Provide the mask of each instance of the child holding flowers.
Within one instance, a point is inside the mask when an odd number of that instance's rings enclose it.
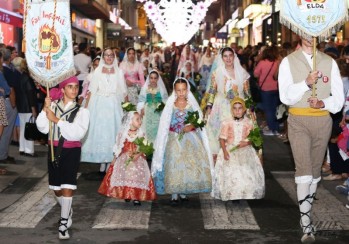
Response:
[[[98,192],[109,197],[124,199],[127,202],[133,200],[134,205],[141,205],[141,201],[150,201],[155,199],[156,195],[153,182],[146,159],[153,152],[152,144],[144,138],[144,134],[140,128],[142,123],[140,113],[133,111],[131,111],[124,117],[122,127],[116,139],[116,143],[113,148],[114,158],[99,188]]]
[[[159,129],[155,143],[155,151],[151,169],[155,184],[157,194],[172,194],[171,201],[171,205],[175,206],[178,205],[178,193],[181,201],[187,201],[185,194],[204,192],[211,192],[212,186],[213,166],[213,162],[205,129],[201,128],[203,117],[199,106],[190,90],[189,82],[184,78],[177,78],[174,83],[174,91],[169,98],[163,111],[160,120]],[[188,124],[186,121],[192,121]]]
[[[143,123],[142,128],[144,131],[148,140],[154,142],[156,137],[161,114],[160,107],[164,105],[168,97],[168,93],[160,75],[157,70],[152,70],[147,77],[145,85],[142,87],[137,105],[137,109],[143,117]]]
[[[236,96],[231,103],[233,118],[226,119],[222,123],[219,137],[221,148],[218,154],[215,169],[215,175],[213,185],[213,196],[224,201],[230,200],[249,199],[259,199],[264,197],[265,187],[264,172],[259,158],[253,146],[260,147],[262,142],[258,128],[254,130],[254,123],[245,115],[246,109],[244,100]]]

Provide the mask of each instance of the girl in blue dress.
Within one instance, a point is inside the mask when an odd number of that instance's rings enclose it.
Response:
[[[152,70],[147,77],[145,85],[142,88],[140,93],[138,102],[137,106],[137,110],[143,117],[142,129],[145,133],[147,138],[150,142],[154,142],[157,134],[161,113],[162,112],[156,112],[157,106],[162,103],[166,103],[168,97],[168,93],[160,75],[157,70]]]
[[[211,192],[212,186],[213,166],[213,162],[205,129],[201,130],[196,128],[192,125],[185,125],[185,121],[189,111],[198,111],[201,119],[203,119],[201,110],[198,104],[190,90],[189,82],[183,78],[177,78],[174,83],[174,91],[167,102],[160,119],[159,129],[154,147],[155,149],[151,170],[153,175],[157,194],[172,194],[171,205],[178,205],[178,194],[181,200],[187,200],[185,194],[204,192]],[[180,140],[180,134],[184,135]]]

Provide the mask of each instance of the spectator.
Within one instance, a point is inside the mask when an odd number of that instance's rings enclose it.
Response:
[[[82,84],[85,79],[89,73],[90,63],[91,65],[92,60],[90,56],[89,55],[89,50],[87,44],[88,43],[80,43],[79,46],[79,52],[78,54],[74,56],[74,65],[77,71],[77,77],[79,81],[79,95],[81,94],[82,90]]]

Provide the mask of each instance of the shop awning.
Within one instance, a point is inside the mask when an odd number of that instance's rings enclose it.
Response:
[[[23,22],[23,17],[19,14],[12,12],[2,8],[0,8],[0,22],[1,22],[12,25],[16,27],[18,27],[22,28]]]
[[[244,11],[244,18],[246,18],[253,19],[262,14],[270,14],[271,12],[271,5],[261,4],[250,4]]]

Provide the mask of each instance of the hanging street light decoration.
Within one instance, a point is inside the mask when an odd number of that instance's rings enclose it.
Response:
[[[195,4],[190,0],[162,0],[157,4],[150,0],[136,0],[144,4],[144,8],[148,17],[153,23],[156,30],[167,43],[174,43],[177,45],[186,44],[199,29],[201,21],[203,20],[209,7],[214,0],[205,0],[198,2]]]

